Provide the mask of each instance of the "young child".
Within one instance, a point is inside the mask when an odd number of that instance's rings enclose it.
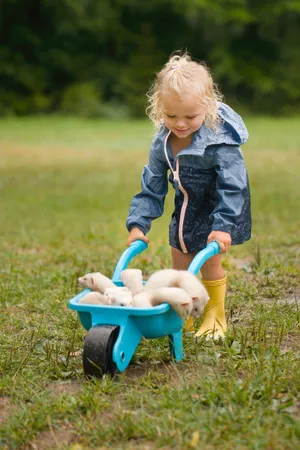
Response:
[[[175,191],[175,206],[169,228],[169,239],[172,255],[173,269],[186,270],[196,254],[212,241],[218,241],[222,253],[227,252],[231,245],[241,244],[251,238],[250,194],[247,173],[240,147],[248,139],[248,132],[240,116],[225,104],[220,102],[220,95],[207,68],[202,64],[192,61],[188,54],[172,56],[159,73],[148,95],[149,101],[147,113],[158,129],[151,146],[149,162],[144,168],[142,176],[142,191],[133,197],[126,225],[129,232],[128,245],[138,239],[150,242],[146,235],[150,228],[151,221],[161,216],[164,208],[164,201],[168,188],[168,171],[170,171],[169,180]],[[209,293],[210,299],[205,309],[203,322],[195,337],[206,335],[216,338],[223,337],[227,328],[224,307],[226,284],[226,278],[221,262],[221,255],[216,255],[208,260],[201,269],[202,280]],[[186,325],[188,329],[193,330],[193,323],[189,321]]]

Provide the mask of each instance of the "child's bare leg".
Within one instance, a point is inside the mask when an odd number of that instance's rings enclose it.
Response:
[[[208,280],[217,280],[225,277],[225,273],[222,267],[221,260],[221,255],[219,254],[214,256],[205,262],[201,268],[201,272],[203,279]],[[178,270],[187,270],[190,264],[196,255],[198,253],[184,253],[175,248],[171,247],[172,257],[172,268]]]
[[[222,267],[221,259],[221,255],[219,254],[212,257],[206,261],[203,265],[201,269],[202,278],[207,281],[224,279],[223,278],[225,277],[225,273]]]
[[[183,253],[177,249],[171,247],[172,259],[172,268],[178,270],[187,270],[187,269],[192,261],[196,253],[186,253],[188,254]]]
[[[203,322],[195,337],[206,335],[214,338],[223,337],[227,327],[226,323],[224,305],[226,285],[226,276],[221,263],[221,255],[219,254],[206,261],[201,268],[202,280],[208,291],[211,298],[210,299],[205,309]],[[185,254],[175,248],[171,248],[172,254],[172,265],[174,269],[186,271],[196,254],[197,253],[191,253]],[[191,317],[185,322],[185,331],[194,331],[193,318]]]

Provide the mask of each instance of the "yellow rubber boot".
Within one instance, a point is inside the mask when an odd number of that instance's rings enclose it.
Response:
[[[195,330],[194,325],[194,321],[192,316],[188,318],[185,322],[184,327],[184,331],[188,333],[194,333]]]
[[[202,281],[208,292],[210,299],[207,304],[204,311],[204,317],[203,322],[201,326],[198,331],[194,334],[194,338],[206,335],[208,339],[209,338],[217,339],[221,337],[222,339],[227,329],[224,306],[225,301],[226,285],[226,277],[219,280],[208,281],[202,280]]]

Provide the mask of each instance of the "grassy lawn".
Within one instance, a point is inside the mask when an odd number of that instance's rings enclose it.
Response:
[[[118,258],[124,249],[127,235],[125,222],[131,197],[139,190],[142,166],[146,163],[152,132],[151,125],[147,121],[126,122],[84,121],[77,119],[44,118],[34,119],[9,119],[0,121],[1,259],[0,310],[0,449],[67,449],[71,450],[102,449],[249,449],[300,449],[300,270],[300,210],[299,205],[300,119],[251,118],[246,119],[251,137],[244,150],[252,191],[253,237],[250,242],[233,249],[223,258],[229,281],[226,309],[229,327],[228,337],[222,345],[203,342],[194,343],[192,338],[185,337],[185,360],[177,364],[171,363],[166,338],[142,341],[128,369],[115,380],[106,377],[102,380],[88,381],[83,377],[81,357],[85,332],[79,323],[76,313],[68,309],[68,300],[80,291],[76,278],[86,272],[99,271],[111,276]],[[148,250],[136,258],[130,267],[141,267],[146,277],[152,272],[171,265],[168,243],[168,225],[173,199],[170,191],[164,217],[153,223]]]

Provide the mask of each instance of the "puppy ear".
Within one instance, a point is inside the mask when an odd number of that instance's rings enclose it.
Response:
[[[192,297],[193,302],[199,301],[199,298],[197,297]]]
[[[181,306],[185,307],[189,305],[189,302],[183,302],[185,303],[181,303]]]
[[[93,276],[91,277],[91,281],[92,287],[95,283],[95,280]]]

